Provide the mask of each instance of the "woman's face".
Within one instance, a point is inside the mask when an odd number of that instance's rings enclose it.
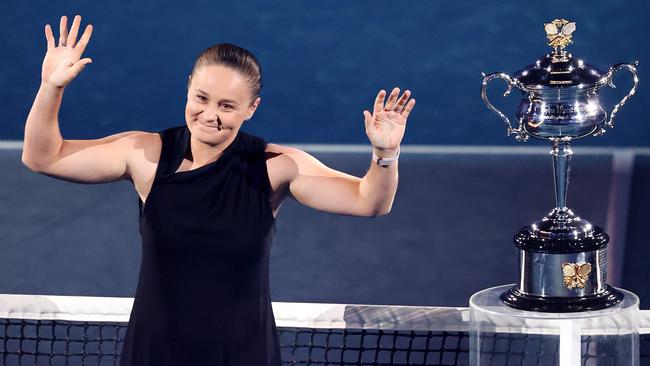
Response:
[[[203,143],[215,146],[233,138],[245,120],[251,118],[261,100],[258,96],[253,102],[249,83],[238,71],[219,65],[208,65],[197,68],[192,76],[188,90],[185,112],[186,123],[191,133],[192,137]]]

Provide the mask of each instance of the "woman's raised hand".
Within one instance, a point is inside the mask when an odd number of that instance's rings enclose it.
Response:
[[[364,111],[365,123],[366,132],[370,141],[375,149],[386,152],[382,157],[394,156],[394,153],[399,146],[404,135],[407,119],[415,104],[415,99],[410,99],[411,93],[408,89],[399,97],[400,89],[396,87],[392,91],[387,101],[384,103],[386,93],[383,89],[377,94],[372,115],[368,110]]]
[[[81,16],[77,15],[74,19],[71,27],[69,33],[67,27],[67,16],[62,16],[60,22],[60,33],[57,45],[51,28],[48,23],[45,27],[45,32],[47,43],[47,52],[42,65],[42,83],[61,88],[65,87],[68,84],[77,76],[86,65],[93,61],[89,58],[81,58],[82,55],[90,39],[93,29],[92,25],[87,25],[83,33],[77,43],[77,38],[80,27],[81,20]]]

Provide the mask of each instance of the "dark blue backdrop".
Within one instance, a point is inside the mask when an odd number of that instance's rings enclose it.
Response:
[[[405,144],[511,145],[515,143],[505,137],[502,122],[484,107],[479,96],[481,72],[503,71],[514,72],[547,52],[543,23],[559,16],[575,20],[578,26],[570,52],[604,69],[615,63],[640,60],[641,85],[638,93],[618,115],[618,128],[604,137],[585,140],[579,144],[622,146],[650,146],[650,128],[643,110],[650,102],[645,83],[650,52],[646,42],[650,27],[650,2],[644,1],[460,1],[315,1],[293,0],[206,1],[178,2],[153,0],[97,2],[12,1],[4,1],[0,19],[0,100],[2,111],[0,139],[22,140],[24,122],[40,80],[40,65],[45,51],[44,24],[51,23],[58,30],[58,16],[80,14],[96,28],[86,54],[94,60],[67,89],[60,117],[62,133],[67,138],[93,138],[125,130],[157,130],[183,122],[186,78],[199,51],[215,43],[231,42],[249,49],[259,57],[264,70],[263,104],[245,129],[276,142],[367,143],[363,128],[362,109],[369,108],[378,89],[396,85],[411,88],[418,103],[409,123]],[[604,102],[611,107],[632,84],[628,75],[615,78],[621,88],[604,92]],[[512,112],[518,97],[513,95],[497,104]],[[497,98],[503,87],[496,82],[491,93]]]

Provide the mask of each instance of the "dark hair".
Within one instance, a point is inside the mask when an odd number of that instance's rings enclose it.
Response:
[[[188,88],[192,77],[197,69],[207,65],[222,65],[238,72],[249,82],[251,88],[251,92],[254,101],[258,97],[261,89],[261,85],[262,73],[261,68],[257,60],[253,54],[247,50],[232,44],[225,43],[211,46],[203,51],[197,58],[188,82]]]

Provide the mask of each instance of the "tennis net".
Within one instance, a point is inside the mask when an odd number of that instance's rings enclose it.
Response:
[[[469,361],[469,310],[465,308],[291,303],[274,302],[273,306],[284,365],[467,365]],[[113,298],[35,295],[0,295],[0,365],[13,366],[36,365],[119,365],[119,357],[133,300],[129,298]],[[494,353],[494,365],[539,365],[541,360],[557,360],[557,347],[553,347],[544,337],[532,334],[495,333],[493,338],[483,340],[482,348]],[[645,320],[649,314],[643,312],[640,322],[641,365],[650,364],[650,328]],[[582,337],[583,359],[589,360],[590,344],[589,337]]]

